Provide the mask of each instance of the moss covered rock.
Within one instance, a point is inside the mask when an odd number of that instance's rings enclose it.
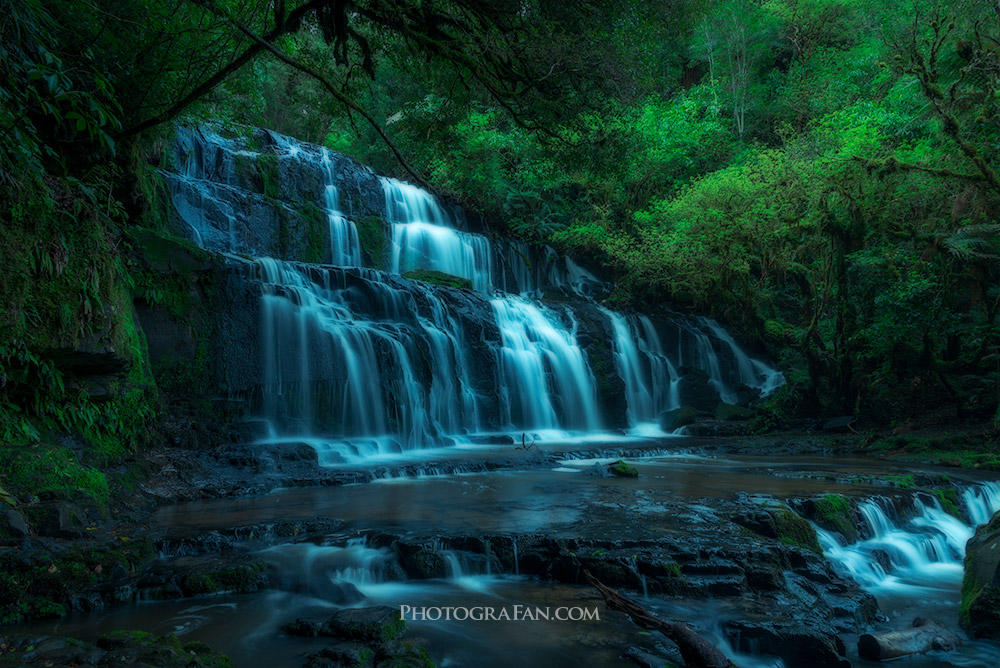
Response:
[[[683,406],[679,408],[661,413],[658,418],[660,426],[665,432],[671,432],[681,427],[693,424],[697,419],[697,410],[691,406]]]
[[[333,614],[320,628],[319,633],[323,635],[368,643],[376,646],[402,638],[406,631],[406,625],[398,609],[386,606],[346,609]]]
[[[967,545],[960,612],[960,622],[964,628],[976,637],[996,639],[1000,638],[1000,512],[985,525],[978,529]]]
[[[714,413],[715,419],[721,421],[750,420],[755,414],[753,410],[737,405],[720,402],[715,408]]]
[[[806,520],[787,508],[774,508],[769,510],[773,519],[778,540],[789,545],[809,550],[818,554],[822,554],[817,535],[812,525]]]
[[[839,532],[851,542],[857,541],[858,536],[857,529],[853,516],[853,512],[850,500],[840,494],[826,494],[822,498],[815,500],[815,512],[814,521],[824,529]]]
[[[622,460],[618,460],[609,466],[608,470],[616,477],[629,478],[637,478],[639,474],[636,468],[630,464]]]
[[[472,282],[468,279],[438,271],[430,270],[417,270],[401,274],[404,278],[450,287],[464,289],[472,289]]]

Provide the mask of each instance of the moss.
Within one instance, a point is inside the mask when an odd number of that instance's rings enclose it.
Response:
[[[828,494],[815,502],[816,513],[816,522],[824,528],[834,530],[839,532],[852,542],[858,538],[857,529],[852,517],[850,501],[846,497],[836,494]]]
[[[377,665],[381,668],[436,668],[436,664],[431,659],[426,649],[422,646],[418,646],[408,643],[404,643],[392,655],[379,659]]]
[[[681,427],[693,424],[697,419],[697,411],[694,407],[688,406],[681,407],[664,413],[660,416],[660,426],[665,432],[670,432]]]
[[[961,513],[959,507],[959,501],[957,491],[953,488],[942,488],[932,489],[928,491],[936,497],[944,511],[962,520]]]
[[[198,664],[206,668],[232,668],[232,662],[228,656],[214,652],[208,644],[198,641],[194,641],[186,643],[182,647],[183,650],[198,657]]]
[[[664,571],[668,576],[672,577],[679,578],[683,577],[680,565],[675,562],[661,562],[661,566],[663,567]]]
[[[723,421],[730,421],[747,420],[753,418],[755,414],[753,410],[737,405],[729,404],[721,401],[716,407],[714,411],[714,416],[716,420]]]
[[[916,485],[913,474],[905,474],[907,475],[891,476],[886,476],[885,479],[889,484],[904,489],[913,489]]]
[[[106,509],[109,501],[109,488],[107,479],[104,473],[91,467],[82,465],[70,448],[39,443],[33,446],[0,447],[0,479],[14,497],[29,498],[41,493],[70,489],[77,490],[91,500],[101,509]]]
[[[92,547],[73,546],[61,555],[38,551],[24,557],[13,551],[0,552],[0,621],[11,622],[23,619],[55,617],[65,615],[71,597],[100,586],[123,569],[126,573],[133,572],[154,559],[151,543],[145,541],[119,541],[120,545],[105,544]]]
[[[405,278],[448,287],[463,289],[472,289],[472,284],[470,280],[462,277],[455,276],[441,272],[432,270],[418,270],[401,274]]]
[[[328,258],[327,231],[328,227],[326,214],[314,204],[307,203],[296,208],[299,218],[305,226],[305,237],[306,245],[302,261],[309,263],[320,263]]]
[[[639,474],[636,468],[630,464],[622,460],[618,460],[609,466],[609,471],[617,477],[632,478],[637,478]]]
[[[815,530],[809,522],[787,508],[776,508],[769,511],[774,521],[778,539],[785,544],[809,550],[819,554],[822,553]]]
[[[257,168],[260,175],[263,195],[271,199],[278,199],[280,192],[280,177],[278,167],[278,160],[277,155],[270,153],[262,153],[257,155]]]
[[[267,568],[266,562],[256,561],[248,564],[190,574],[183,579],[182,588],[186,595],[197,596],[225,592],[246,592],[255,591],[260,587],[261,575]]]
[[[387,244],[389,233],[389,224],[383,219],[377,216],[369,216],[359,221],[355,221],[361,247],[365,262],[369,266],[379,269],[386,269],[388,265]]]

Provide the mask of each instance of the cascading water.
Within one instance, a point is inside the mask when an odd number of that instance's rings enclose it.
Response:
[[[615,337],[614,342],[618,370],[625,382],[630,421],[633,425],[654,420],[661,412],[677,408],[681,405],[678,387],[679,374],[668,356],[664,353],[660,339],[648,318],[641,316],[631,318],[607,309],[602,309],[612,324]]]
[[[945,512],[935,498],[914,499],[914,515],[900,526],[890,518],[884,507],[876,500],[864,501],[857,506],[870,538],[843,547],[832,534],[817,529],[821,544],[827,557],[839,564],[858,582],[875,593],[951,583],[957,586],[962,577],[962,561],[966,543],[973,534],[974,529],[959,519]]]
[[[253,141],[225,137],[207,128],[179,133],[174,150],[173,168],[164,172],[170,186],[177,228],[205,249],[259,257],[251,262],[230,260],[245,280],[260,285],[259,384],[253,394],[253,409],[272,423],[272,440],[307,442],[319,451],[322,464],[457,442],[472,434],[567,434],[652,423],[660,412],[683,405],[682,366],[695,366],[707,372],[717,397],[735,403],[742,384],[765,394],[781,383],[779,372],[746,356],[723,329],[708,319],[675,318],[676,331],[645,316],[620,314],[597,306],[591,297],[608,286],[552,249],[533,249],[515,240],[499,243],[467,230],[460,211],[449,213],[431,194],[414,186],[378,176],[340,155],[269,132],[258,132]],[[603,411],[598,370],[624,379],[628,418],[609,418]],[[401,278],[399,274],[426,269],[470,280],[474,291],[462,291]],[[373,243],[371,220],[386,220],[385,253],[363,246],[357,221],[369,224],[365,243]],[[293,261],[318,255],[316,238],[326,238],[331,267]],[[537,300],[554,289],[568,300],[552,309]],[[365,253],[383,258],[386,271],[361,266]],[[319,229],[305,212],[311,207],[325,213],[325,226]],[[599,358],[605,348],[588,343],[611,335],[611,358]],[[584,306],[606,320],[604,326],[579,316]],[[297,229],[309,242],[290,236]]]
[[[876,597],[881,611],[889,617],[875,632],[895,630],[908,626],[916,616],[925,617],[951,628],[957,627],[963,575],[963,561],[966,545],[978,525],[985,523],[1000,509],[1000,483],[985,482],[970,486],[962,493],[963,520],[945,511],[937,498],[922,494],[913,500],[913,509],[898,516],[890,499],[876,498],[861,502],[857,507],[863,523],[862,531],[863,539],[845,545],[837,535],[817,529],[820,544],[826,557],[839,569]],[[904,659],[910,665],[922,668],[943,665],[982,667],[1000,665],[1000,650],[990,643],[968,639],[961,648],[947,654],[947,662],[932,655]]]
[[[340,266],[361,266],[361,248],[356,226],[341,213],[339,205],[339,197],[328,149],[322,148],[322,163],[327,179],[324,189],[324,195],[330,231],[332,260],[332,264]]]
[[[519,425],[529,429],[556,429],[562,427],[592,431],[600,428],[593,377],[572,332],[561,326],[555,317],[545,309],[522,298],[507,297],[491,300],[502,338],[501,359],[502,392],[505,423],[511,426]]]

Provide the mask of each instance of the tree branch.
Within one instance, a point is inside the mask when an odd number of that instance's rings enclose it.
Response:
[[[193,103],[205,96],[265,48],[261,43],[253,43],[240,55],[195,88],[181,99],[164,111],[121,131],[114,136],[117,141],[130,137],[175,118]],[[288,14],[282,23],[264,36],[263,40],[268,43],[283,35],[297,30],[304,15],[320,6],[326,0],[310,0]],[[198,0],[192,0],[195,4],[206,5]],[[209,11],[214,11],[213,7],[208,7]]]
[[[860,163],[871,170],[881,169],[889,171],[918,171],[938,176],[978,182],[987,180],[983,174],[957,172],[946,168],[934,168],[916,164],[901,162],[891,158],[880,161],[853,155],[852,160]]]
[[[405,171],[421,185],[427,188],[431,188],[430,184],[408,163],[400,150],[377,122],[366,110],[345,94],[340,91],[326,78],[320,73],[290,57],[264,38],[256,34],[234,17],[227,16],[234,26],[261,48],[267,51],[284,63],[315,79],[336,99],[348,109],[361,115],[379,135],[392,152]],[[205,3],[211,11],[225,15],[210,1]],[[200,4],[206,0],[191,0]]]

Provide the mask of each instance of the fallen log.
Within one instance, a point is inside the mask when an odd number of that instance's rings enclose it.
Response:
[[[914,654],[919,654],[934,650],[950,651],[963,644],[961,637],[937,623],[922,617],[917,617],[913,622],[912,628],[878,634],[862,634],[858,642],[858,652],[862,658],[882,661]]]
[[[583,574],[588,583],[600,592],[609,608],[627,614],[635,624],[643,628],[658,631],[676,644],[688,668],[736,668],[735,664],[728,659],[721,651],[685,624],[667,622],[655,616],[643,608],[636,602],[601,583],[589,571],[584,570]]]

